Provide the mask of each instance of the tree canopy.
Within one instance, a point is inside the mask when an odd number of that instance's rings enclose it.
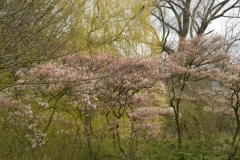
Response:
[[[240,33],[239,26],[240,0],[176,0],[58,0],[0,0],[0,143],[1,147],[0,154],[1,159],[87,159],[91,160],[120,159],[136,160],[141,159],[226,159],[230,160],[239,159],[240,123],[239,56],[238,58]],[[217,34],[213,25],[218,19],[224,24],[223,31]]]

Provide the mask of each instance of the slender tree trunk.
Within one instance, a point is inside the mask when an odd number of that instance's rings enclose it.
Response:
[[[93,155],[91,143],[91,134],[92,130],[91,121],[91,115],[89,114],[87,114],[85,118],[84,116],[84,133],[86,137],[87,141],[87,143],[89,150],[89,154],[91,160],[93,156]]]
[[[112,124],[111,123],[108,117],[108,116],[110,112],[109,112],[105,115],[108,126],[112,134],[112,138],[114,147],[115,147],[116,141],[115,142],[116,136],[114,129],[116,127]]]
[[[235,155],[238,148],[238,141],[240,140],[237,140],[238,134],[239,136],[240,126],[238,125],[235,131],[233,139],[230,150],[228,157],[228,160],[231,160]]]
[[[238,108],[235,108],[234,111],[237,122],[237,126],[234,134],[233,139],[230,150],[228,157],[228,160],[232,160],[230,159],[234,158],[235,155],[239,145],[238,142],[239,144],[239,139],[240,123],[238,113]]]
[[[178,103],[175,107],[173,104],[173,103],[171,103],[172,105],[171,106],[173,107],[175,116],[175,121],[177,129],[178,143],[178,149],[181,149],[182,143],[181,130],[179,118],[179,105]]]
[[[120,150],[123,154],[126,159],[130,158],[129,157],[127,153],[126,153],[122,147],[121,142],[121,138],[119,132],[119,125],[117,121],[116,128],[116,134],[118,142],[118,145]]]
[[[179,121],[179,117],[178,113],[175,117],[175,120],[177,128],[178,140],[178,149],[181,149],[182,143],[181,130],[180,124]]]

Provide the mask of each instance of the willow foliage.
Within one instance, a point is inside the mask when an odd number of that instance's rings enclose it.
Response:
[[[70,8],[76,11],[73,16],[69,24],[69,31],[72,33],[71,42],[73,45],[81,50],[86,50],[92,48],[96,48],[99,50],[109,53],[128,55],[153,54],[159,53],[160,49],[160,42],[157,34],[154,28],[152,28],[150,24],[151,22],[149,11],[150,1],[124,0],[126,1],[106,0],[92,0],[83,2],[82,0],[72,2],[68,7],[64,8],[64,12],[67,12]],[[78,8],[82,8],[79,11]]]

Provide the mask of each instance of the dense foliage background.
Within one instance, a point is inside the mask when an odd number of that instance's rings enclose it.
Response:
[[[122,1],[112,0],[0,0],[0,146],[0,159],[71,159],[108,160],[129,159],[134,160],[161,159],[165,160],[174,159],[184,160],[221,159],[227,159],[231,160],[240,158],[239,143],[240,119],[239,115],[240,99],[240,91],[239,34],[239,0],[228,1],[204,0],[126,0]],[[212,24],[219,20],[225,25],[224,29],[218,34]]]

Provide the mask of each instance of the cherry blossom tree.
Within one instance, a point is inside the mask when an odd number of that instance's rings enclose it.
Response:
[[[7,97],[3,95],[0,95],[0,101],[1,117],[0,124],[2,124],[3,125],[1,133],[3,141],[5,141],[4,143],[0,142],[1,144],[5,149],[1,151],[2,158],[4,158],[10,154],[14,153],[18,156],[22,154],[22,152],[30,151],[34,151],[45,144],[45,141],[46,133],[42,132],[39,128],[39,121],[43,121],[44,117],[45,116],[41,117],[37,115],[36,114],[34,118],[34,114],[31,106],[29,105],[25,105],[20,101],[22,100],[15,100]],[[8,144],[9,140],[9,136],[12,137],[11,141],[15,143]]]
[[[193,82],[196,82],[207,78],[216,71],[215,66],[222,66],[229,58],[228,54],[227,54],[222,51],[222,47],[224,44],[224,40],[220,36],[204,37],[200,36],[192,39],[185,40],[180,43],[180,50],[178,53],[171,55],[164,55],[162,62],[161,70],[166,76],[165,80],[166,90],[166,94],[168,98],[169,104],[174,110],[175,120],[178,136],[178,148],[181,148],[182,140],[180,122],[180,113],[181,103],[186,100],[191,101],[196,100],[192,86],[193,86]]]
[[[133,119],[132,115],[137,111],[137,109],[145,107],[145,110],[149,112],[155,108],[157,108],[160,110],[164,108],[164,102],[160,100],[161,95],[159,91],[161,91],[165,88],[158,81],[160,75],[158,70],[159,66],[159,61],[154,61],[148,58],[144,59],[128,58],[129,59],[121,58],[108,65],[107,71],[108,75],[103,82],[96,85],[96,89],[99,101],[99,105],[104,109],[101,112],[101,114],[105,115],[109,127],[113,133],[113,137],[117,139],[119,148],[123,152],[125,156],[128,156],[126,152],[121,145],[121,132],[120,130],[122,117],[126,116],[130,118],[131,124],[131,131],[132,139],[136,131],[140,131],[140,128],[135,128],[137,121]],[[147,134],[153,135],[152,132],[158,132],[160,124],[157,128],[152,127]],[[143,115],[148,113],[146,112],[141,115],[140,113],[139,118],[145,116]],[[151,126],[148,120],[145,125]],[[157,113],[153,111],[151,115],[152,116]]]
[[[118,147],[125,157],[132,158],[137,157],[137,148],[128,150],[121,144],[130,138],[131,141],[137,141],[141,136],[147,138],[156,138],[160,129],[156,119],[161,115],[172,115],[172,110],[166,107],[163,95],[164,91],[164,87],[160,80],[162,76],[159,71],[159,61],[148,57],[136,58],[116,58],[98,53],[93,56],[88,55],[88,53],[79,53],[70,55],[48,63],[37,64],[33,67],[28,69],[24,68],[18,71],[16,75],[18,78],[18,85],[6,89],[5,92],[9,93],[9,97],[22,100],[23,105],[30,106],[32,115],[31,122],[44,115],[44,120],[37,122],[41,124],[39,128],[43,135],[47,135],[49,145],[53,132],[62,133],[61,128],[65,130],[64,133],[75,133],[76,144],[79,138],[84,140],[89,150],[89,157],[94,157],[93,142],[99,139],[99,132],[105,135],[112,134],[114,140],[116,140]],[[96,119],[100,119],[103,124],[97,125]],[[108,130],[99,130],[98,128],[104,127]],[[156,121],[155,125],[151,125],[153,121]],[[66,124],[70,128],[65,128]]]
[[[239,110],[240,108],[240,100],[239,96],[240,90],[240,80],[239,76],[240,68],[240,63],[230,63],[230,62],[224,67],[218,68],[217,72],[215,72],[212,76],[212,77],[215,81],[219,83],[219,87],[215,89],[214,94],[213,92],[214,97],[210,106],[212,106],[212,110],[211,111],[215,113],[228,115],[232,117],[234,117],[235,125],[235,130],[233,135],[228,157],[229,160],[233,159],[237,151],[239,144],[240,136],[239,138],[240,124]]]

